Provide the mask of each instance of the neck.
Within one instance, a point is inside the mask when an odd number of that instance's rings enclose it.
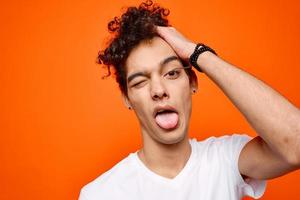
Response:
[[[152,171],[162,176],[169,178],[173,178],[183,169],[189,158],[191,154],[191,146],[189,143],[189,139],[187,135],[182,140],[177,143],[173,144],[166,144],[160,143],[156,141],[149,137],[147,138],[143,137],[144,144],[142,149],[138,153],[140,160]]]

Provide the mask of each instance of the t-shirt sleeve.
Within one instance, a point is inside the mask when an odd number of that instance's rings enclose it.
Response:
[[[232,135],[223,137],[224,141],[225,154],[226,153],[228,153],[229,157],[229,162],[231,163],[233,175],[235,179],[237,189],[241,197],[245,196],[249,196],[255,199],[261,198],[264,193],[266,188],[266,180],[260,180],[252,178],[249,178],[245,181],[241,175],[239,170],[238,165],[239,156],[243,148],[247,143],[249,141],[253,138],[245,134],[239,135],[241,134],[234,134]]]
[[[78,199],[79,200],[88,200],[88,198],[87,198],[83,189],[81,189],[80,192]]]

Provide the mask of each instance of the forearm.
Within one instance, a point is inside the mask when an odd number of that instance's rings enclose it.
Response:
[[[280,94],[263,82],[243,70],[232,65],[221,58],[209,52],[204,52],[199,57],[197,62],[203,71],[212,81],[218,85],[225,94],[242,113],[250,124],[269,146],[272,150],[280,156],[292,162],[299,162],[300,154],[300,110],[292,104]]]

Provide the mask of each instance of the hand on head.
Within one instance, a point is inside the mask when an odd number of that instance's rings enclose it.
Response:
[[[190,56],[193,52],[196,46],[196,44],[190,40],[188,39],[173,27],[167,27],[159,26],[155,26],[155,29],[158,34],[172,47],[178,56],[182,59],[186,61],[188,61],[188,60]]]

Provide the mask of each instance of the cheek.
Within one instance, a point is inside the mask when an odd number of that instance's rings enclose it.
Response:
[[[142,116],[142,118],[148,113],[146,113],[149,108],[148,107],[149,103],[149,99],[148,97],[149,95],[146,90],[140,89],[139,91],[131,93],[131,97],[130,95],[132,105],[135,110],[135,112],[139,115],[140,119]]]
[[[148,101],[147,99],[149,95],[147,90],[145,86],[144,88],[141,88],[136,90],[132,92],[131,93],[131,97],[132,101],[131,101],[134,105],[139,106],[140,106],[144,104]]]
[[[192,95],[190,91],[190,87],[188,77],[185,78],[187,79],[182,79],[178,84],[174,84],[171,86],[169,87],[172,87],[173,95],[173,99],[174,97],[176,102],[177,100],[177,104],[181,106],[185,112],[190,112],[191,106],[191,101]]]
[[[170,88],[172,88],[173,94],[177,95],[175,96],[180,96],[180,99],[183,99],[190,98],[190,88],[189,81],[188,77],[185,77],[181,79],[176,81],[177,82],[170,83]]]

